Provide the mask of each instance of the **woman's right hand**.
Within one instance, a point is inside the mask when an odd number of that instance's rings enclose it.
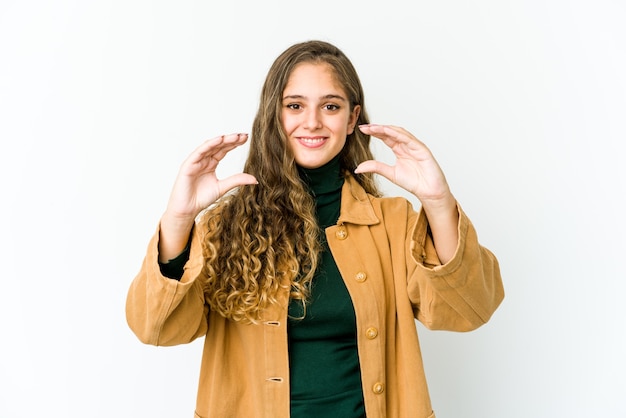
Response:
[[[221,180],[217,178],[215,171],[219,163],[227,153],[246,142],[248,138],[248,134],[232,134],[216,137],[206,141],[193,151],[181,166],[173,187],[166,210],[161,219],[159,249],[159,261],[165,262],[181,253],[187,243],[191,229],[198,214],[230,190],[239,186],[258,183],[256,178],[250,174],[239,173]]]

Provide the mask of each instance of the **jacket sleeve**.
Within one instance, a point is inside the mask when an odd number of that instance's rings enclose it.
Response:
[[[488,321],[503,299],[504,293],[498,261],[490,251],[479,244],[476,231],[468,218],[457,204],[459,212],[459,240],[454,257],[447,263],[442,265],[439,260],[428,227],[428,222],[423,210],[409,222],[409,226],[412,230],[407,250],[410,254],[408,266],[408,293],[416,314],[417,319],[430,329],[457,331],[469,331],[477,328]]]
[[[188,343],[201,336],[206,334],[208,308],[205,304],[203,288],[203,259],[198,228],[194,228],[191,240],[190,254],[180,281],[168,278],[162,275],[158,262],[158,246],[159,232],[158,229],[150,241],[147,252],[139,272],[130,285],[126,301],[126,316],[129,327],[142,342],[153,345],[166,346]]]

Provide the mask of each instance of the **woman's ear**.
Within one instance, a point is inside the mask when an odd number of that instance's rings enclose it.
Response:
[[[361,106],[357,105],[352,109],[348,123],[348,127],[347,131],[348,135],[349,135],[353,133],[360,114]]]

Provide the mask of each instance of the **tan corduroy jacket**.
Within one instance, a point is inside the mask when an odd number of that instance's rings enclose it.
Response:
[[[375,198],[366,194],[352,177],[343,186],[340,216],[337,225],[327,228],[326,233],[331,250],[353,301],[356,314],[359,354],[366,411],[368,418],[396,417],[425,418],[434,416],[429,397],[414,317],[430,329],[469,331],[487,322],[504,297],[498,262],[489,251],[479,245],[474,227],[460,208],[459,243],[454,259],[441,266],[429,235],[425,214],[414,212],[409,202],[402,198]],[[132,283],[128,294],[126,312],[129,326],[143,343],[165,346],[187,343],[201,336],[205,337],[195,417],[204,418],[289,418],[289,370],[287,328],[288,293],[281,294],[280,303],[265,312],[262,322],[255,325],[236,323],[209,311],[203,296],[203,260],[200,239],[202,226],[197,227],[192,239],[190,257],[181,280],[177,281],[162,276],[158,264],[158,231],[151,241],[141,270]]]

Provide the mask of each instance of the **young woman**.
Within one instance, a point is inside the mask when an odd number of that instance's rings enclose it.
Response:
[[[142,342],[164,346],[186,343],[205,337],[195,417],[408,417],[433,418],[414,319],[431,329],[469,331],[487,322],[504,296],[497,259],[478,243],[474,228],[455,200],[441,170],[428,148],[410,133],[399,127],[369,124],[359,77],[348,58],[335,46],[316,40],[292,45],[274,61],[262,89],[259,109],[253,124],[249,155],[242,173],[219,180],[214,171],[225,155],[248,140],[248,134],[223,135],[204,142],[182,163],[167,206],[140,271],[132,283],[127,300],[127,322]],[[373,178],[376,172],[412,193],[422,202],[418,213],[406,199],[381,197]],[[370,136],[380,138],[398,157],[393,167],[374,160],[369,148]]]

